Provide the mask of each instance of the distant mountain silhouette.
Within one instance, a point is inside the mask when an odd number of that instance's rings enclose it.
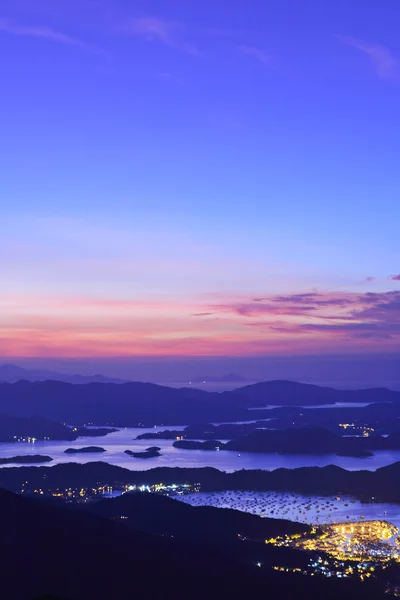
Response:
[[[400,401],[400,392],[396,392],[385,388],[371,388],[356,390],[344,390],[290,381],[280,380],[257,383],[241,387],[231,392],[226,392],[223,394],[231,394],[232,397],[243,398],[247,406],[258,407],[270,405],[288,405],[292,406],[301,405],[312,405],[354,402],[367,403]]]
[[[76,374],[73,375],[45,370],[36,370],[28,369],[11,364],[0,365],[0,382],[16,383],[21,380],[29,381],[31,382],[52,380],[55,381],[60,381],[73,384],[81,384],[97,382],[98,383],[116,383],[114,384],[126,383],[126,380],[115,378],[111,378],[98,374],[92,376],[88,376]]]
[[[163,425],[184,425],[210,422],[251,420],[268,416],[268,411],[249,412],[249,408],[269,405],[292,406],[330,404],[337,402],[392,403],[400,401],[400,393],[386,389],[338,390],[293,382],[275,381],[255,384],[239,388],[231,392],[213,393],[193,388],[182,388],[178,389],[146,383],[135,382],[116,385],[108,383],[90,383],[83,386],[54,381],[32,382],[20,381],[14,384],[0,383],[0,412],[16,416],[29,417],[33,415],[52,420],[78,425],[93,423],[100,425],[135,426],[142,424],[146,426]]]
[[[228,375],[217,377],[219,376],[211,376],[197,377],[190,379],[191,383],[244,383],[249,380],[237,374],[228,374]]]

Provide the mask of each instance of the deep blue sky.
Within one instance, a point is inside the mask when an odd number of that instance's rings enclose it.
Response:
[[[400,325],[398,222],[400,218],[399,135],[400,89],[400,4],[395,0],[266,0],[133,2],[126,0],[3,0],[0,11],[1,143],[0,147],[2,216],[0,224],[1,281],[0,354],[9,356],[236,355],[283,353],[397,351]],[[296,294],[322,294],[299,300]]]

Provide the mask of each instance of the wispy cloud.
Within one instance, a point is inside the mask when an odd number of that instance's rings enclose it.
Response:
[[[360,294],[350,293],[316,293],[294,294],[283,296],[259,297],[247,302],[234,302],[212,307],[215,312],[226,313],[239,317],[244,317],[247,321],[242,321],[246,326],[267,331],[272,331],[290,335],[301,334],[321,334],[339,336],[343,339],[366,338],[393,340],[398,340],[400,335],[400,292],[396,291]],[[276,318],[282,319],[277,323]]]
[[[271,56],[264,51],[255,47],[246,45],[241,45],[237,48],[241,54],[252,58],[262,63],[265,67],[271,68],[274,66],[274,62]]]
[[[392,275],[390,278],[391,280],[396,281],[400,281],[400,274],[396,275]]]
[[[367,42],[351,36],[338,36],[341,42],[346,45],[354,48],[361,52],[368,57],[378,76],[385,79],[398,80],[400,81],[400,63],[396,56],[387,48],[381,45]]]
[[[179,22],[171,21],[153,17],[138,17],[130,20],[124,27],[122,31],[128,34],[143,38],[150,42],[156,41],[166,46],[187,54],[198,57],[204,57],[204,53],[193,44],[184,40],[187,33],[185,25]]]
[[[97,54],[105,54],[102,50],[77,38],[49,28],[43,27],[22,26],[15,24],[7,19],[3,18],[0,18],[0,32],[23,37],[35,37],[51,41],[57,43],[75,47],[85,51],[91,52]]]
[[[376,351],[378,345],[386,351],[397,351],[400,338],[400,291],[359,294],[355,292],[311,292],[307,293],[257,296],[257,301],[251,298],[225,297],[225,304],[210,305],[202,298],[158,300],[151,299],[63,295],[28,296],[24,293],[0,296],[0,351],[10,356],[59,356],[180,355],[211,355],[220,356],[268,353],[279,351],[299,353],[306,351],[331,353],[334,349],[343,352],[359,349]]]
[[[165,71],[164,72],[160,72],[156,75],[159,80],[166,82],[174,83],[179,84],[183,84],[184,82],[183,80],[169,72]]]

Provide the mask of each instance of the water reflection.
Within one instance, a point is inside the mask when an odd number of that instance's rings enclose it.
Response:
[[[270,470],[278,468],[293,468],[309,466],[324,466],[332,464],[351,470],[374,470],[400,460],[400,451],[377,451],[373,457],[369,458],[340,457],[333,455],[286,455],[249,453],[241,452],[239,457],[236,452],[220,451],[185,450],[174,448],[171,440],[136,440],[137,435],[146,432],[163,431],[167,427],[149,428],[125,428],[109,435],[97,438],[89,437],[81,437],[72,442],[64,441],[38,441],[31,443],[0,443],[0,457],[39,454],[51,456],[54,460],[49,465],[71,462],[86,463],[100,460],[106,462],[133,470],[145,470],[157,467],[199,467],[208,466],[229,472],[242,469],[259,469]],[[146,448],[155,445],[161,447],[162,456],[150,459],[135,459],[124,454],[124,450],[142,451]],[[107,452],[100,454],[83,454],[69,455],[64,452],[69,447],[77,448],[92,445],[104,447]],[[183,430],[184,426],[171,426],[167,429]],[[15,465],[5,465],[6,468]]]

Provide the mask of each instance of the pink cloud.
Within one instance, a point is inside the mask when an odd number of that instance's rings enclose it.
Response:
[[[298,294],[272,295],[224,298],[224,302],[210,304],[202,298],[176,302],[138,299],[96,298],[81,296],[53,297],[0,296],[0,354],[11,356],[136,356],[236,355],[280,353],[324,352],[377,349],[394,350],[400,339],[400,291],[391,291],[383,293],[325,292],[312,291]]]

